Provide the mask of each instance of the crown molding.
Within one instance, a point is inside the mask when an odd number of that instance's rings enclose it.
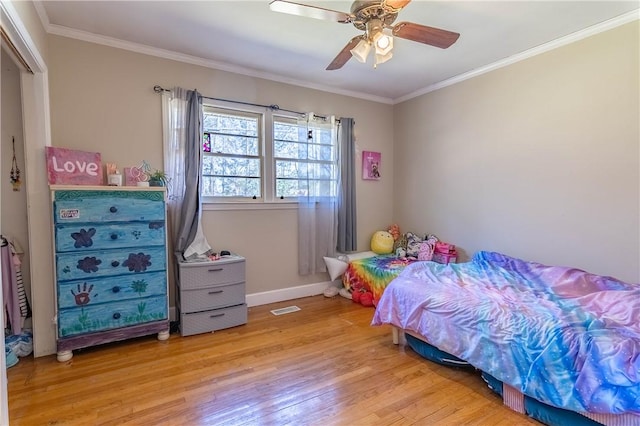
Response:
[[[498,69],[521,61],[558,48],[609,30],[636,20],[640,19],[640,9],[632,11],[568,35],[490,64],[439,82],[412,93],[393,100],[393,105],[398,104],[419,96],[444,88]]]
[[[49,34],[70,38],[130,51],[138,53],[219,70],[278,82],[331,93],[387,104],[393,104],[392,99],[353,91],[342,90],[327,86],[302,81],[238,66],[163,49],[113,38],[50,23],[46,28]]]

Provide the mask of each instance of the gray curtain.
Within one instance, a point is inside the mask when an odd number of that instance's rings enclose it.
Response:
[[[357,250],[357,239],[356,192],[356,161],[354,131],[353,133],[354,121],[352,118],[340,118],[340,125],[338,135],[338,142],[340,150],[340,179],[338,205],[337,252],[351,252]]]
[[[175,249],[187,257],[207,253],[210,249],[202,233],[200,224],[201,212],[200,187],[200,173],[202,158],[201,142],[202,130],[202,97],[196,90],[187,92],[186,124],[185,165],[184,171],[185,179],[185,190],[182,205]]]

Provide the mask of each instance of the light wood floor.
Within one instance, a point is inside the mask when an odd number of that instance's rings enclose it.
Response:
[[[365,308],[341,297],[329,299],[319,296],[250,308],[248,325],[213,333],[187,337],[172,334],[169,340],[161,342],[152,336],[75,352],[72,361],[59,364],[53,356],[34,359],[25,358],[7,371],[11,425],[108,425],[115,424],[162,425],[541,425],[534,420],[511,411],[488,389],[478,374],[437,365],[421,358],[410,349],[392,345],[389,327],[370,327],[373,308]],[[269,310],[296,304],[302,311],[274,317]]]

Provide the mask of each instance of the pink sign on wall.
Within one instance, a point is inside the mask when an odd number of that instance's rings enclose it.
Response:
[[[86,185],[103,185],[103,180],[100,153],[80,151],[62,148],[52,147],[45,147],[46,151],[46,155],[48,178],[49,184]]]

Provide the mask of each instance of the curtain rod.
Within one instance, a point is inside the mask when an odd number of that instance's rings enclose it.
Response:
[[[211,100],[233,103],[260,107],[267,108],[273,111],[283,111],[301,115],[305,115],[307,113],[302,112],[284,109],[280,108],[277,104],[266,105],[247,102],[218,98],[203,96],[203,98]],[[172,92],[168,89],[165,89],[159,85],[155,85],[153,88],[154,92],[158,93],[167,92]],[[313,115],[326,121],[327,117],[315,114]],[[340,122],[337,119],[336,122]]]

